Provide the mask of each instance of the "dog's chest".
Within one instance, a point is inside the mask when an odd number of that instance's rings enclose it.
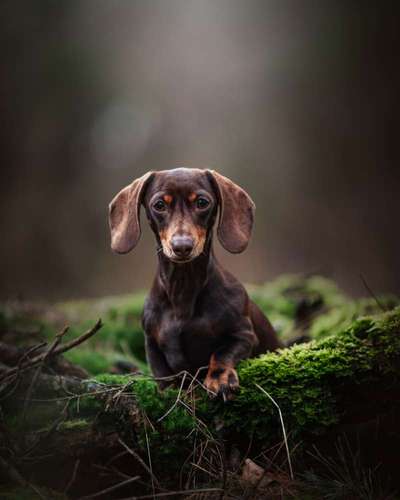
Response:
[[[174,371],[184,369],[191,370],[208,364],[210,356],[214,351],[219,340],[215,334],[211,319],[206,316],[201,317],[183,318],[177,318],[175,314],[171,311],[164,311],[160,324],[158,339],[159,344],[169,364]]]

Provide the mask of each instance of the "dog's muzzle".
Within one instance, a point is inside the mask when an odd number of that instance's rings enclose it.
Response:
[[[171,243],[170,241],[172,252],[173,250],[174,256],[179,261],[185,261],[189,260],[194,249],[195,243],[192,237],[187,235],[176,235],[171,238]]]

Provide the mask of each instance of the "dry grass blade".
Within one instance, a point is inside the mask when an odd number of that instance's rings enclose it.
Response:
[[[137,453],[133,450],[120,438],[119,437],[118,441],[125,449],[125,450],[135,458],[149,474],[153,482],[159,487],[160,487],[159,482],[152,472],[152,470]]]
[[[183,387],[184,383],[186,379],[186,373],[185,373],[182,378],[182,380],[178,393],[177,397],[174,403],[165,414],[158,419],[157,422],[160,422],[165,418],[172,412],[179,402]]]
[[[218,475],[214,473],[209,470],[208,470],[193,462],[190,462],[190,465],[196,468],[197,468],[203,472],[209,475],[215,479],[219,479]]]
[[[364,276],[360,272],[360,277],[366,289],[371,296],[375,301],[380,309],[384,312],[388,311],[387,310],[379,300],[375,293],[373,291],[368,284]]]
[[[0,383],[4,379],[8,379],[6,383],[0,387],[1,398],[0,399],[4,399],[10,396],[16,390],[18,386],[18,381],[14,386],[9,393],[3,394],[12,383],[18,378],[18,374],[23,363],[27,358],[35,352],[40,349],[46,346],[46,342],[41,342],[41,343],[31,347],[26,350],[18,361],[16,369],[12,375],[15,375],[15,377],[10,377],[8,376],[10,369],[8,365],[0,363],[0,372],[1,370]]]
[[[288,464],[290,473],[290,476],[293,481],[294,477],[291,461],[290,453],[288,444],[286,431],[281,410],[278,404],[277,403],[267,391],[259,385],[260,384],[255,383],[255,386],[265,394],[272,402],[278,410],[281,424],[286,451],[288,460]]]
[[[150,473],[151,473],[151,478],[153,497],[155,493],[155,484],[154,479],[155,477],[153,473],[152,463],[150,449],[149,441],[147,432],[146,425],[144,428],[145,432],[146,442],[148,457]]]

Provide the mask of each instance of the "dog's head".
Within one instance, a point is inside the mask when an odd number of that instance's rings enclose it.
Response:
[[[117,253],[127,253],[135,247],[140,237],[140,206],[144,204],[150,225],[162,247],[163,252],[167,258],[177,263],[184,263],[193,260],[202,253],[218,212],[219,216],[217,233],[222,246],[231,253],[240,253],[246,248],[250,238],[253,222],[255,206],[248,194],[240,187],[227,178],[212,170],[178,168],[176,169],[147,173],[119,192],[109,205],[109,220],[111,232],[111,247]]]

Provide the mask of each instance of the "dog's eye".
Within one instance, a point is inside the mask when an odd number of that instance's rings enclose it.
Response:
[[[210,203],[206,198],[202,197],[198,197],[196,201],[196,204],[197,208],[202,209],[203,209],[207,208],[210,204]]]
[[[162,200],[157,200],[153,205],[153,207],[156,211],[161,212],[165,210],[166,208],[166,203]]]

